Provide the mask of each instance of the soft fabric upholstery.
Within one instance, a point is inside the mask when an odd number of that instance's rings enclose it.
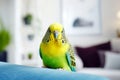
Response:
[[[119,63],[120,59],[120,53],[113,52],[107,51],[105,53],[105,66],[103,66],[107,69],[116,69],[120,70],[120,61]]]
[[[99,53],[100,61],[101,62],[101,67],[103,67],[104,68],[108,60],[109,61],[109,60],[106,59],[109,59],[109,58],[107,58],[107,55],[109,57],[109,54],[111,54],[112,53],[112,54],[117,56],[117,54],[119,54],[119,52],[116,52],[116,51],[107,51],[107,50],[101,50],[97,52]],[[117,63],[117,61],[113,55],[113,61],[115,60],[115,63]],[[110,61],[112,65],[115,64]],[[111,55],[110,55],[111,56]],[[107,60],[107,61],[106,61]]]
[[[103,43],[93,46],[95,47],[99,50],[111,50],[111,42],[109,41],[104,43]]]
[[[83,75],[83,73],[71,72],[60,70],[55,70],[51,69],[43,68],[30,67],[17,65],[5,63],[0,62],[0,80],[108,80],[107,78],[99,76],[87,74],[84,73]]]
[[[101,50],[111,50],[111,43],[109,42],[105,42],[107,43],[102,43],[97,45],[85,48],[79,47],[80,46],[75,47],[77,53],[80,58],[82,59],[84,67],[101,67],[100,57],[99,56],[98,51]]]
[[[78,56],[82,59],[84,67],[100,67],[100,62],[99,55],[97,53],[97,49],[93,47],[85,48],[76,47]]]
[[[106,50],[102,50],[98,51],[99,56],[101,65],[100,65],[103,69],[105,65],[105,54]]]

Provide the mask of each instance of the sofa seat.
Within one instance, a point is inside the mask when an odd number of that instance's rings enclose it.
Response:
[[[33,67],[18,65],[7,63],[0,62],[0,80],[109,80],[108,78],[100,76],[87,74],[85,73],[72,72],[61,70],[48,69],[46,68]]]

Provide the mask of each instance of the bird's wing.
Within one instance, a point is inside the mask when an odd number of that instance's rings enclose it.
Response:
[[[66,58],[68,63],[71,70],[72,71],[76,71],[75,67],[76,65],[75,61],[74,54],[72,47],[70,45],[70,49],[69,47],[67,54],[66,52]]]

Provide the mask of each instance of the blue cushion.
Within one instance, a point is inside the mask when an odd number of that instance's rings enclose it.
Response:
[[[34,67],[30,67],[26,66],[18,65],[7,63],[0,62],[0,80],[108,80],[107,78],[99,76],[87,74],[80,73],[74,72],[65,71],[61,70],[57,70],[44,68]]]

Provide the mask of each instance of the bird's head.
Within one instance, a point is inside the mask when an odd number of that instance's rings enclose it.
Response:
[[[49,26],[50,38],[56,40],[57,40],[61,39],[63,34],[63,30],[64,30],[61,24],[57,23],[53,23],[55,24],[52,24]]]
[[[65,36],[65,32],[63,26],[61,24],[57,23],[54,23],[50,25],[47,31],[45,36],[44,37],[43,41],[46,42],[55,41],[56,42],[65,43],[67,41]]]

